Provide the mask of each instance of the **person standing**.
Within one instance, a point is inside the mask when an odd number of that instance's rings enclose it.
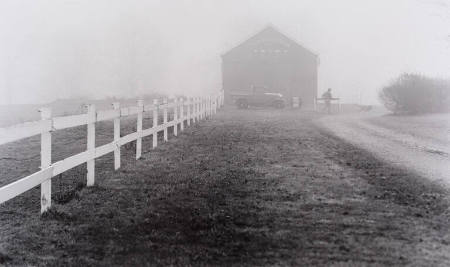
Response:
[[[327,88],[329,89],[324,93],[322,95],[322,99],[324,100],[325,106],[325,110],[329,115],[331,112],[331,98],[332,100],[331,88]]]

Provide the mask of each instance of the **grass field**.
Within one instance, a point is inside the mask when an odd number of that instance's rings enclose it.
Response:
[[[83,165],[53,180],[54,206],[45,216],[39,217],[39,187],[0,206],[0,264],[15,265],[36,265],[101,266],[122,265],[135,266],[158,265],[305,265],[413,265],[426,266],[450,264],[450,216],[448,190],[421,177],[396,168],[341,140],[316,125],[317,115],[284,110],[237,110],[227,107],[212,119],[188,128],[185,132],[152,150],[150,138],[144,139],[142,160],[135,161],[133,149],[122,149],[122,169],[113,172],[113,159],[111,154],[96,161],[96,187],[84,188],[85,178]],[[2,185],[38,168],[38,138],[0,147]],[[66,130],[54,136],[55,160],[85,149],[85,128]],[[111,141],[112,124],[98,125],[97,138],[99,143]],[[123,123],[123,130],[131,131],[133,121]]]

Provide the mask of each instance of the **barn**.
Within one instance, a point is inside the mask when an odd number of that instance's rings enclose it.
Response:
[[[233,103],[233,95],[247,94],[255,90],[282,94],[288,104],[292,104],[293,97],[299,97],[303,104],[303,108],[312,109],[314,105],[314,99],[317,95],[318,67],[318,55],[314,53],[279,31],[273,26],[268,26],[258,33],[242,43],[222,55],[222,85],[224,90],[226,103]]]

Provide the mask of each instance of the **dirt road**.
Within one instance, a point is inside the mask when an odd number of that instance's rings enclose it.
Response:
[[[316,265],[359,266],[363,265],[390,266],[406,265],[425,266],[450,266],[450,227],[449,192],[439,185],[417,175],[387,164],[363,150],[343,141],[317,125],[318,115],[278,110],[246,110],[224,109],[214,119],[188,129],[179,136],[153,150],[149,149],[148,140],[144,140],[145,151],[142,160],[135,161],[132,152],[124,150],[121,170],[113,172],[111,155],[97,161],[97,186],[90,188],[76,186],[67,198],[58,201],[47,215],[39,219],[39,189],[33,190],[22,196],[0,206],[0,264],[15,265],[115,266],[182,265],[208,265],[237,266],[288,265],[307,266]],[[54,186],[73,183],[69,173],[60,180],[55,179]]]
[[[372,152],[378,157],[402,168],[414,171],[423,176],[450,186],[450,118],[449,114],[421,116],[384,116],[365,114],[367,115],[355,115],[327,116],[318,121],[323,126],[330,130],[335,134],[353,144],[359,146]]]

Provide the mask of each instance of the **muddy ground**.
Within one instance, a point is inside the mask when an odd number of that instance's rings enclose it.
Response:
[[[334,136],[316,124],[317,115],[283,110],[237,110],[230,108],[221,111],[214,119],[190,127],[179,136],[151,151],[149,140],[144,140],[144,152],[142,160],[135,161],[132,149],[122,149],[122,168],[114,173],[111,154],[97,161],[96,187],[85,188],[83,166],[53,181],[55,206],[45,216],[39,217],[39,188],[35,189],[0,206],[0,264],[11,265],[105,266],[118,265],[136,266],[157,265],[300,265],[304,266],[315,265],[385,265],[450,266],[450,227],[449,191],[437,183],[400,169],[395,168],[366,152]],[[81,146],[77,143],[64,143],[67,150],[72,146]]]

